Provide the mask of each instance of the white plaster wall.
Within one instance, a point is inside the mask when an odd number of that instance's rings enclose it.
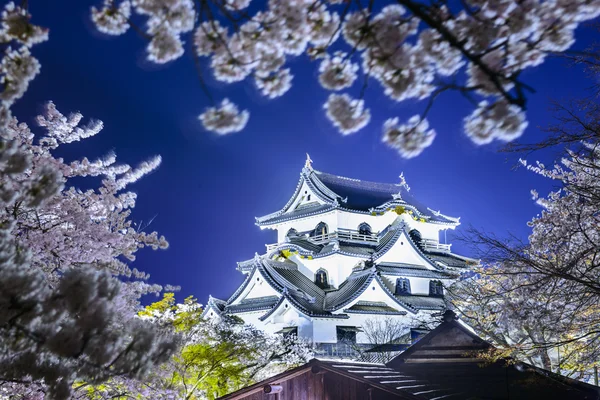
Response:
[[[298,311],[285,300],[276,311],[268,318],[263,322],[259,318],[269,311],[265,310],[250,312],[238,313],[237,316],[243,319],[246,324],[252,325],[261,330],[269,334],[274,334],[286,327],[298,326],[298,336],[311,341],[313,337],[313,321],[308,317]]]
[[[337,338],[336,325],[347,325],[345,319],[328,319],[315,318],[313,321],[313,343],[337,343]]]
[[[358,226],[362,223],[365,222],[371,226],[373,234],[381,231],[394,222],[394,221],[398,215],[396,213],[388,212],[383,215],[379,215],[373,216],[369,214],[361,214],[337,210],[338,226],[345,229],[349,229],[358,230]]]
[[[309,188],[305,181],[304,181],[299,192],[298,196],[286,212],[286,213],[293,212],[299,205],[304,204],[311,203],[315,202],[319,204],[325,204],[325,202],[315,195],[313,191]]]
[[[275,295],[279,296],[279,293],[270,286],[264,279],[257,269],[253,274],[250,282],[245,289],[232,304],[238,304],[242,300],[246,298],[255,298],[260,297],[271,296]]]
[[[425,260],[423,258],[411,244],[408,239],[405,232],[403,232],[391,248],[375,262],[396,262],[412,264],[424,266],[430,269],[436,269]]]

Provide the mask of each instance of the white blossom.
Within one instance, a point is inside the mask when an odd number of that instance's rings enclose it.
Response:
[[[57,399],[69,398],[75,378],[91,382],[100,382],[116,375],[140,376],[158,363],[166,361],[174,351],[175,341],[152,327],[135,319],[135,312],[140,296],[160,291],[161,287],[143,282],[148,276],[138,271],[133,272],[123,259],[133,260],[136,252],[142,247],[165,248],[169,244],[155,232],[147,233],[132,228],[128,210],[135,205],[135,194],[122,191],[125,187],[156,167],[160,159],[154,158],[133,169],[125,164],[117,167],[114,153],[91,163],[85,159],[67,164],[51,152],[62,144],[81,140],[97,134],[103,128],[100,121],[81,126],[82,116],[78,113],[65,117],[51,102],[37,119],[46,132],[36,143],[28,126],[13,118],[1,133],[6,144],[0,148],[0,219],[5,222],[0,226],[0,348],[0,375],[5,379],[32,384],[13,384],[10,388],[15,395],[36,398],[30,394],[40,392]],[[97,175],[103,178],[99,188],[82,191],[73,187],[65,188],[70,179]],[[131,278],[124,282],[119,281],[118,276]]]
[[[335,42],[339,36],[338,26],[340,25],[340,19],[338,14],[332,11],[328,11],[324,4],[318,4],[311,8],[311,9],[307,16],[307,21],[310,28],[310,42],[316,46],[325,46]]]
[[[14,50],[9,47],[6,52],[0,63],[0,82],[4,87],[0,95],[1,99],[8,104],[10,104],[23,95],[27,89],[31,80],[33,80],[40,70],[40,64],[37,59],[33,57],[27,47],[22,47],[18,50]]]
[[[356,132],[366,126],[370,120],[371,115],[369,110],[364,108],[364,101],[352,99],[349,95],[345,94],[338,95],[333,93],[329,95],[327,102],[324,105],[327,116],[334,125],[339,129],[342,134],[347,135]]]
[[[30,47],[34,45],[48,40],[48,30],[44,28],[30,24],[31,15],[26,9],[16,6],[14,2],[10,1],[5,6],[1,15],[0,36],[0,40],[5,41],[15,40],[21,43],[26,47]]]
[[[429,128],[428,120],[422,119],[418,114],[410,118],[406,124],[399,125],[399,118],[388,119],[383,126],[383,134],[382,141],[392,148],[396,149],[403,158],[412,158],[421,154],[423,150],[431,145],[436,135],[435,131]]]
[[[120,35],[125,33],[129,28],[129,23],[128,21],[131,16],[131,3],[127,0],[123,1],[116,7],[113,0],[104,0],[103,8],[99,9],[95,7],[91,7],[91,14],[92,20],[100,32],[111,35]]]
[[[103,128],[103,121],[93,120],[85,126],[81,127],[79,125],[83,117],[82,113],[73,113],[66,117],[57,110],[53,102],[47,102],[45,109],[45,114],[37,116],[36,120],[39,126],[44,127],[47,132],[47,136],[42,137],[40,140],[41,143],[52,148],[57,148],[59,143],[70,143],[94,136],[100,132]]]
[[[174,60],[182,56],[184,52],[183,45],[179,35],[170,30],[165,28],[156,32],[151,41],[147,46],[148,60],[158,63],[166,63]]]
[[[197,27],[194,36],[194,42],[197,54],[200,56],[206,56],[220,50],[223,50],[227,40],[227,28],[221,26],[218,21],[213,21],[209,22],[204,22]]]
[[[247,124],[249,117],[249,112],[245,110],[241,112],[239,111],[238,107],[226,98],[221,102],[220,107],[208,107],[199,117],[205,129],[215,132],[222,135],[241,131]]]
[[[528,124],[523,111],[518,106],[508,104],[505,100],[500,100],[490,104],[486,101],[480,102],[476,110],[464,120],[465,132],[475,144],[486,144],[496,139],[503,141],[510,141],[522,135]]]
[[[224,5],[227,9],[237,11],[245,9],[249,6],[251,0],[224,0]]]
[[[335,52],[333,57],[327,56],[324,58],[319,67],[319,81],[324,88],[331,90],[340,90],[352,86],[357,77],[359,66],[348,59],[349,55],[342,52]]]
[[[313,60],[320,59],[318,77],[321,86],[328,90],[340,90],[351,87],[361,72],[365,79],[365,89],[376,90],[376,85],[368,85],[370,78],[376,80],[387,97],[398,102],[414,99],[425,100],[449,90],[486,99],[504,98],[508,103],[525,109],[528,91],[523,71],[543,63],[549,54],[563,52],[573,44],[577,26],[600,15],[599,0],[552,0],[548,1],[468,0],[454,7],[441,4],[400,4],[385,2],[378,7],[359,4],[347,7],[335,6],[346,1],[275,0],[251,5],[249,0],[227,0],[203,4],[195,11],[193,0],[114,0],[113,7],[125,7],[130,1],[132,18],[139,16],[145,19],[145,34],[151,39],[148,50],[150,61],[164,63],[180,57],[184,51],[181,34],[194,29],[194,50],[198,56],[209,56],[208,66],[216,80],[227,83],[241,82],[252,75],[262,95],[273,98],[289,90],[293,71],[286,65],[295,57],[307,54]],[[477,119],[482,111],[475,111],[468,119],[473,123],[485,121],[489,122],[479,134],[467,133],[479,144],[488,143],[492,136],[508,140],[517,137],[524,128],[520,122],[522,113],[507,105],[499,105],[485,112],[493,118]],[[334,121],[362,121],[355,126],[365,124],[368,118],[364,116],[347,119],[336,117]],[[500,123],[498,133],[492,133],[491,122]],[[356,128],[350,127],[341,129],[347,133]],[[340,34],[344,37],[343,44],[337,41]],[[412,12],[416,6],[421,12]]]
[[[257,75],[255,78],[256,83],[262,94],[272,99],[280,96],[286,93],[291,88],[291,84],[293,77],[290,72],[290,69],[284,69],[267,76],[263,76]]]
[[[359,12],[349,13],[342,25],[342,31],[345,41],[354,48],[362,50],[368,47],[372,42],[372,27],[369,26],[368,14],[364,11],[357,11]]]

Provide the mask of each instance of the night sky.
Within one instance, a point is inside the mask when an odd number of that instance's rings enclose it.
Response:
[[[50,40],[33,48],[43,67],[24,98],[17,102],[14,112],[20,120],[30,123],[46,101],[53,100],[61,112],[80,111],[85,117],[103,120],[106,128],[96,137],[66,146],[60,154],[68,160],[85,156],[93,159],[113,149],[121,161],[134,165],[157,153],[164,157],[160,169],[131,187],[139,196],[133,215],[135,221],[147,221],[155,217],[149,228],[165,235],[171,244],[167,251],[141,250],[133,266],[150,273],[152,283],[182,285],[180,299],[191,294],[204,303],[209,294],[226,300],[244,278],[236,269],[236,261],[247,260],[276,240],[275,231],[262,231],[254,225],[254,218],[281,209],[294,191],[307,152],[312,156],[314,169],[355,178],[395,183],[403,170],[414,196],[430,207],[452,216],[460,216],[463,230],[470,224],[501,236],[511,232],[525,239],[529,231],[526,222],[541,210],[531,201],[530,190],[535,188],[545,195],[552,183],[521,168],[513,170],[519,155],[499,153],[500,144],[477,147],[461,131],[462,120],[469,112],[468,102],[452,92],[440,96],[428,119],[438,134],[433,144],[418,157],[407,161],[381,143],[381,127],[384,120],[397,115],[402,121],[422,110],[423,103],[396,103],[386,98],[374,80],[365,98],[373,118],[364,130],[343,138],[327,120],[321,108],[328,94],[318,86],[316,65],[302,57],[291,61],[295,85],[284,97],[270,101],[259,96],[251,81],[226,86],[209,78],[210,88],[217,99],[228,97],[252,113],[245,131],[221,137],[203,130],[197,117],[208,104],[201,90],[190,53],[167,66],[152,66],[144,60],[145,42],[131,31],[123,37],[105,37],[95,32],[89,20],[89,7],[102,1],[70,0],[64,1],[29,1],[34,23],[50,28]],[[529,126],[522,140],[531,142],[544,136],[540,128],[552,121],[549,99],[567,99],[588,94],[587,88],[592,84],[578,67],[571,67],[562,59],[551,59],[538,68],[528,70],[522,78],[538,92],[529,97],[528,112]],[[583,49],[593,41],[597,31],[590,26],[578,29],[575,49]],[[558,149],[527,157],[549,162],[558,154]],[[464,244],[455,243],[453,250],[469,254]],[[358,86],[351,93],[358,95]]]

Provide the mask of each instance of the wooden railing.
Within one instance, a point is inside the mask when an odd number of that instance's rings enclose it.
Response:
[[[341,240],[347,242],[374,244],[379,244],[381,235],[377,233],[365,234],[355,230],[339,228],[338,231],[319,235],[309,236],[300,236],[315,244],[326,244],[334,240]],[[451,244],[442,244],[437,241],[429,239],[422,239],[421,244],[424,250],[429,251],[433,251],[450,252],[451,248]],[[274,243],[272,244],[267,244],[266,247],[267,252],[275,249],[279,246],[286,243]]]
[[[451,244],[442,244],[437,241],[429,239],[422,239],[421,243],[425,251],[432,251],[450,252],[451,250]]]

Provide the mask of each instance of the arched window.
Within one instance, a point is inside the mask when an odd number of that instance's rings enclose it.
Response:
[[[397,278],[396,283],[395,294],[401,295],[410,294],[411,294],[411,291],[410,280],[406,278]]]
[[[298,232],[293,228],[289,229],[286,235],[288,237],[293,237],[298,236]]]
[[[443,285],[441,281],[437,280],[431,280],[429,284],[429,292],[430,296],[442,297],[443,295]]]
[[[326,235],[328,232],[328,226],[324,222],[320,222],[315,228],[314,231],[312,231],[310,236],[315,236]]]
[[[420,245],[422,240],[422,238],[421,233],[416,229],[414,229],[409,232],[410,239],[411,238],[415,244]]]
[[[365,235],[370,235],[372,234],[372,230],[370,225],[364,222],[358,226],[359,235],[360,234]]]
[[[329,288],[327,272],[323,269],[320,269],[316,272],[315,277],[315,284],[319,287],[323,289],[325,289]]]

